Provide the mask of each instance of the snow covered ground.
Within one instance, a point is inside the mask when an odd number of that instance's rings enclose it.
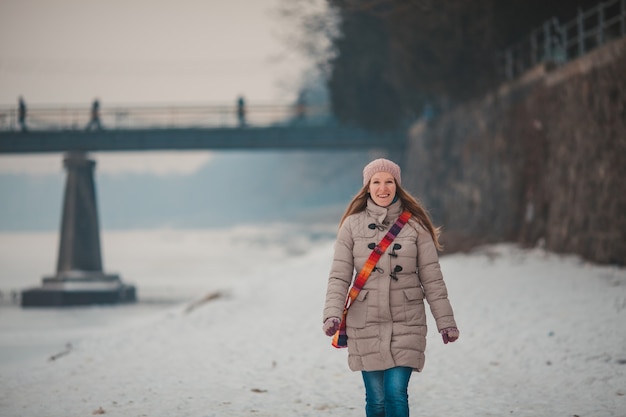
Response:
[[[4,417],[65,417],[99,415],[134,417],[325,416],[364,417],[364,399],[361,375],[348,370],[345,350],[335,350],[321,330],[321,314],[333,243],[322,240],[286,256],[275,251],[264,257],[261,250],[242,259],[231,279],[220,279],[194,291],[193,299],[169,305],[104,307],[62,310],[24,311],[13,306],[0,309],[0,337],[4,360],[0,361],[0,415]],[[443,256],[442,267],[462,336],[457,343],[444,345],[431,322],[425,371],[413,374],[409,389],[412,416],[619,417],[626,417],[626,269],[592,265],[572,256],[559,256],[539,250],[522,250],[510,244],[483,247],[473,253]],[[199,276],[215,270],[201,249],[193,262]],[[42,329],[37,318],[44,314],[54,328]],[[82,328],[73,321],[102,324]]]

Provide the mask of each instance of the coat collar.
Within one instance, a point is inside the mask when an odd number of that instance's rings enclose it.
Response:
[[[368,197],[366,210],[368,214],[376,219],[378,224],[383,224],[387,225],[393,223],[399,217],[402,212],[402,206],[400,200],[393,203],[387,207],[383,207],[376,205],[372,199]]]

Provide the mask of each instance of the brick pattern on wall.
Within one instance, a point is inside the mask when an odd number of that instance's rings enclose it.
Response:
[[[449,251],[462,250],[482,243],[513,241],[529,246],[541,245],[558,253],[574,253],[598,263],[626,264],[626,39],[621,39],[551,72],[549,64],[533,70],[532,75],[487,97],[450,110],[428,123],[422,121],[411,128],[409,148],[404,161],[403,183],[427,205],[436,222],[443,226],[442,240]]]

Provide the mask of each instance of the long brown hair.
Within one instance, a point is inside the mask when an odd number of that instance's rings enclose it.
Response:
[[[443,246],[439,242],[439,236],[442,228],[434,226],[427,210],[418,200],[396,183],[396,193],[402,205],[403,209],[410,211],[414,219],[429,232],[434,242],[435,246],[439,251],[443,250]],[[348,205],[346,210],[340,221],[339,228],[348,216],[364,211],[367,205],[369,184],[366,184],[353,198]]]

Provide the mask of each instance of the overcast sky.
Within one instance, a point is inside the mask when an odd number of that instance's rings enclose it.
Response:
[[[293,99],[293,90],[304,66],[302,57],[286,46],[284,39],[296,27],[277,17],[275,11],[281,0],[1,0],[0,5],[0,105],[14,105],[21,93],[28,103],[89,103],[97,95],[105,103],[162,103],[231,102],[241,93],[253,101],[283,101]]]
[[[170,104],[231,103],[242,93],[248,102],[283,103],[293,102],[303,72],[309,64],[298,53],[288,47],[285,41],[296,29],[296,25],[276,17],[276,8],[282,0],[0,0],[0,107],[16,106],[18,96],[23,95],[28,105],[88,104],[97,96],[104,107],[108,104]],[[61,170],[60,158],[0,157],[0,172]],[[169,162],[185,171],[207,159],[195,154],[181,164],[179,159],[161,155],[155,165],[167,171]],[[134,167],[150,164],[149,154],[143,153],[139,162],[131,156],[118,155],[108,160]],[[104,162],[99,169],[109,169]]]

